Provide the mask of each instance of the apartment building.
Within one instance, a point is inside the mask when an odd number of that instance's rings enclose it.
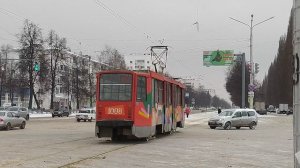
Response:
[[[53,100],[55,108],[64,107],[75,109],[79,103],[78,107],[89,106],[90,104],[90,97],[82,94],[84,92],[95,92],[96,71],[97,72],[101,70],[101,66],[99,62],[91,58],[91,56],[73,53],[67,50],[64,55],[65,58],[59,62],[57,68],[56,83]],[[29,100],[29,86],[20,88],[20,87],[12,85],[13,82],[18,80],[13,80],[18,77],[13,75],[18,73],[19,54],[17,49],[13,49],[8,52],[4,55],[2,54],[0,58],[0,94],[1,106],[5,103],[13,103],[17,105],[27,107]],[[45,90],[37,82],[34,89],[41,108],[48,109],[50,108],[51,97],[51,93],[49,89]],[[33,101],[33,107],[37,107],[35,101]],[[51,54],[46,54],[46,57],[50,58]],[[91,78],[92,83],[91,84],[89,78]],[[81,87],[76,89],[75,86]],[[80,97],[80,101],[76,100]]]

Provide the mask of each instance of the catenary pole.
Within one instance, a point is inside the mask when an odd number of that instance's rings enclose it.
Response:
[[[244,52],[241,56],[242,58],[242,108],[245,108],[245,54]]]
[[[294,67],[293,84],[294,82],[293,91],[293,113],[294,111],[293,120],[293,126],[294,146],[294,167],[296,168],[300,168],[300,139],[300,94],[299,73],[299,68],[300,64],[299,60],[300,54],[300,0],[292,0],[294,1],[293,8],[293,13],[294,17],[293,21],[294,21],[293,31],[293,35],[294,35],[293,39],[294,45],[293,43],[294,50],[293,48],[294,60]]]
[[[251,16],[250,36],[250,67],[251,65],[250,72],[250,87],[253,88],[254,84],[254,68],[253,63],[254,65],[253,60],[253,13]],[[253,108],[254,92],[253,90],[249,90],[248,97],[249,104],[249,108]]]
[[[231,17],[229,18],[244,25],[248,26],[250,29],[250,65],[251,69],[250,74],[250,87],[248,88],[251,88],[248,93],[249,108],[253,108],[254,92],[253,87],[254,89],[254,71],[253,54],[253,28],[256,26],[261,24],[274,18],[275,17],[271,17],[255,24],[253,26],[253,13],[251,16],[251,23],[250,25],[246,23]]]

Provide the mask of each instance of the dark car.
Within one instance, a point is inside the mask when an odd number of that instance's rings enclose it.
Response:
[[[273,105],[269,105],[269,107],[267,109],[268,112],[272,112],[276,113],[276,109]]]
[[[54,116],[60,117],[67,116],[67,118],[70,114],[71,113],[67,110],[63,109],[56,109],[58,110],[54,110],[53,114],[52,112],[52,117],[56,117]]]
[[[286,115],[290,115],[293,114],[293,109],[291,108],[290,107],[289,111],[286,112]]]
[[[267,115],[267,110],[257,110],[257,113],[261,115]]]

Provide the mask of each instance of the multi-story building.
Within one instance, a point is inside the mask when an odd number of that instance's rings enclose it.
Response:
[[[133,53],[135,54],[129,54],[125,56],[125,61],[126,65],[129,69],[130,70],[154,70],[154,66],[152,64],[151,58],[150,54],[139,54]]]
[[[101,67],[100,62],[93,60],[90,56],[79,54],[71,53],[73,52],[66,51],[64,55],[65,58],[62,61],[58,62],[56,79],[55,84],[56,82],[53,99],[54,104],[54,108],[62,107],[75,109],[76,107],[89,106],[91,101],[94,102],[95,100],[95,94],[93,94],[95,91],[96,72],[100,71]],[[14,73],[17,74],[19,70],[17,67],[19,61],[19,57],[18,50],[10,50],[4,55],[2,54],[0,58],[0,96],[1,104],[6,103],[13,103],[17,105],[24,106],[28,106],[29,98],[29,87],[21,88],[17,86],[13,87],[9,81],[14,82],[13,77]],[[50,85],[46,90],[37,82],[34,89],[41,108],[49,109],[50,107],[51,98]],[[36,107],[35,101],[33,99],[33,107]],[[48,53],[46,57],[51,57]],[[49,75],[49,81],[51,80]]]
[[[28,87],[24,87],[18,84],[19,80],[15,80],[18,78],[18,74],[19,50],[10,48],[10,49],[5,50],[0,53],[0,98],[1,106],[5,103],[22,104],[22,102],[28,102],[27,97],[23,96],[30,92],[29,91]]]
[[[66,59],[59,63],[58,68],[56,80],[56,84],[54,96],[54,108],[62,108],[60,107],[76,109],[78,107],[90,106],[90,101],[95,102],[95,94],[92,94],[95,92],[96,72],[101,71],[101,64],[97,61],[92,59],[91,56],[79,54],[76,54],[72,52],[67,51],[65,54]],[[50,107],[50,102],[51,100],[49,94],[51,93],[47,93],[40,99],[44,101],[42,106],[46,107]],[[89,100],[92,98],[94,100]],[[94,104],[91,105],[94,106]]]

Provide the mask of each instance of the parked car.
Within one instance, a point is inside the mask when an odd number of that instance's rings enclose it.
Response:
[[[227,109],[229,110],[224,110],[217,116],[209,119],[208,124],[209,125],[211,129],[215,129],[217,127],[222,127],[225,129],[231,129],[231,127],[236,127],[234,128],[239,129],[242,127],[248,127],[251,129],[255,129],[256,125],[257,127],[258,119],[257,114],[255,110],[251,109]]]
[[[52,118],[56,117],[54,116],[60,117],[67,116],[67,118],[70,114],[69,110],[65,109],[58,109],[54,110],[52,114]]]
[[[286,115],[294,114],[293,113],[293,108],[290,108],[286,113]]]
[[[0,111],[5,111],[7,109],[4,107],[0,107]]]
[[[18,116],[22,117],[27,120],[29,120],[29,114],[28,109],[24,107],[12,106],[13,107],[8,107],[7,110],[8,111],[16,113]]]
[[[96,115],[96,113],[95,115],[96,111],[95,108],[82,108],[84,109],[80,109],[79,111],[80,112],[76,114],[76,119],[79,123],[82,119],[85,123],[87,120],[91,122],[91,121],[95,119]]]
[[[269,105],[269,107],[267,109],[268,112],[274,112],[275,114],[276,110],[276,109],[273,105]]]
[[[21,117],[17,114],[13,112],[7,111],[0,111],[0,128],[6,128],[4,129],[9,130],[14,127],[19,127],[20,129],[24,129],[26,124],[26,120],[25,119]]]
[[[288,104],[279,104],[279,109],[278,114],[285,114],[289,111]]]
[[[11,103],[3,103],[2,107],[3,106],[5,108],[11,107],[12,106]]]

